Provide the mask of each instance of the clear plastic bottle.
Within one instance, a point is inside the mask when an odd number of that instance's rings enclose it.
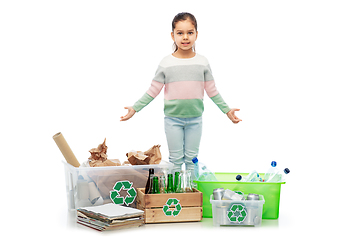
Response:
[[[279,172],[278,168],[276,168],[277,164],[277,162],[276,161],[272,161],[271,164],[271,166],[265,174],[264,179],[266,183],[269,179],[270,179],[274,178],[277,173]]]
[[[261,180],[260,175],[256,172],[258,171],[253,170],[255,171],[250,172],[244,179],[243,182],[260,182]]]
[[[217,179],[213,173],[203,164],[199,162],[197,158],[196,157],[192,159],[192,160],[194,164],[194,170],[195,178],[200,181],[217,181]]]
[[[284,182],[286,177],[286,175],[290,173],[290,170],[287,168],[286,167],[283,171],[279,171],[275,173],[277,174],[272,175],[272,178],[270,178],[265,182]]]

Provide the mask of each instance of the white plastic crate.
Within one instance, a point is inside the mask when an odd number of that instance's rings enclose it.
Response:
[[[232,225],[236,225],[257,226],[261,226],[263,205],[265,202],[263,195],[259,195],[259,200],[214,200],[212,194],[210,197],[210,202],[212,206],[213,226]],[[246,199],[247,195],[244,195],[244,199]]]
[[[172,170],[173,166],[171,163],[162,161],[160,164],[145,165],[125,166],[97,167],[81,167],[77,168],[65,162],[64,163],[68,209],[71,210],[77,209],[80,207],[86,207],[113,202],[127,206],[135,207],[136,188],[145,188],[149,172],[149,168],[153,168],[155,175],[159,175],[163,172],[166,176]]]

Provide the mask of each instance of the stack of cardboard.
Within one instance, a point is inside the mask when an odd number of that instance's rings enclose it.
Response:
[[[81,224],[86,226],[100,231],[120,229],[132,227],[136,227],[140,226],[144,224],[144,211],[137,209],[129,207],[122,206],[111,203],[99,206],[85,207],[77,209],[77,223]]]

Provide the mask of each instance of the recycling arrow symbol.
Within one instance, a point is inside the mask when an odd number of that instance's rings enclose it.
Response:
[[[228,219],[232,222],[239,223],[243,222],[245,219],[247,214],[246,209],[242,204],[233,204],[230,208],[227,214]]]
[[[116,204],[124,204],[124,202],[127,206],[134,202],[135,199],[137,194],[135,189],[132,186],[133,183],[126,180],[127,181],[120,181],[116,182],[113,188],[114,189],[110,191],[110,197],[112,201]],[[125,198],[121,196],[120,195],[120,191],[123,189],[127,191],[127,195]]]
[[[179,200],[175,198],[169,198],[166,203],[163,207],[163,211],[166,216],[172,216],[176,217],[180,212],[182,208]],[[170,208],[173,204],[175,207],[175,209],[170,209]]]

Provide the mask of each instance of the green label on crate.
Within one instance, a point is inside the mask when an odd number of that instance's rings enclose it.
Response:
[[[179,200],[175,198],[169,198],[166,203],[163,207],[163,211],[166,216],[171,216],[176,217],[180,212],[182,208]],[[174,206],[171,210],[171,206],[174,205]]]
[[[114,186],[112,191],[110,191],[110,197],[113,202],[113,203],[118,204],[124,204],[124,202],[127,206],[134,202],[135,199],[137,194],[135,189],[132,186],[133,183],[126,180],[127,181],[120,181],[116,182]],[[125,198],[119,195],[122,190],[126,190],[127,192],[127,194]]]
[[[230,221],[236,223],[240,223],[244,221],[247,215],[246,208],[241,204],[233,204],[229,209],[229,211],[227,211],[227,216],[229,220]]]

